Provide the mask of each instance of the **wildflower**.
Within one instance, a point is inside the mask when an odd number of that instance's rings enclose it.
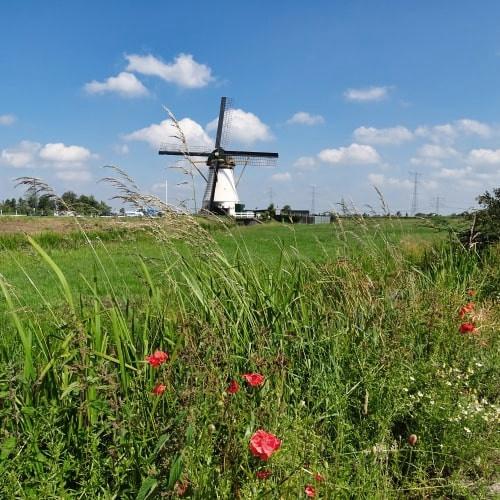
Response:
[[[311,485],[307,485],[305,488],[305,493],[307,496],[312,498],[315,497],[316,493],[315,488]]]
[[[459,330],[461,334],[471,333],[475,332],[476,328],[474,323],[470,322],[465,322],[460,325]]]
[[[459,310],[459,316],[462,318],[467,314],[472,312],[473,311],[475,306],[474,302],[468,302],[466,305],[462,306]]]
[[[476,295],[476,291],[473,289],[469,289],[467,292],[468,295],[472,297]]]
[[[178,496],[181,497],[185,494],[189,487],[189,483],[186,479],[185,481],[177,481],[175,484],[175,490]]]
[[[257,479],[263,480],[268,479],[271,475],[271,471],[267,470],[259,470],[261,471],[257,471],[256,474]]]
[[[317,472],[314,477],[314,479],[318,482],[323,482],[325,479],[324,475],[323,477],[319,472]]]
[[[264,383],[265,379],[266,378],[262,375],[257,373],[251,373],[247,374],[243,374],[242,376],[247,382],[250,386],[255,387],[260,386]]]
[[[166,388],[166,387],[164,384],[158,383],[153,389],[152,393],[159,396],[160,395],[161,395],[165,392]]]
[[[152,355],[146,356],[146,359],[149,364],[154,367],[158,367],[159,366],[168,360],[168,353],[164,352],[160,350],[156,350]]]
[[[234,394],[238,392],[240,388],[239,384],[235,380],[231,380],[226,390],[226,392],[230,394]]]
[[[408,438],[408,444],[411,446],[415,446],[418,440],[417,436],[415,434],[411,434]]]
[[[464,427],[464,431],[469,434],[469,433],[473,432],[467,427]]]
[[[249,448],[251,452],[254,456],[266,461],[270,458],[271,455],[281,447],[281,440],[276,436],[261,429],[258,429],[252,436],[249,444]]]
[[[209,424],[208,426],[208,430],[210,433],[214,433],[216,430],[216,428],[214,424]]]

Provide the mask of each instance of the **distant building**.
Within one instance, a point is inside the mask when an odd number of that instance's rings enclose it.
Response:
[[[125,212],[125,216],[128,217],[141,217],[144,215],[141,211],[135,210],[126,210]]]

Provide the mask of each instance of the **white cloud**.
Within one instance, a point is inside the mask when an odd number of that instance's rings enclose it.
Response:
[[[306,156],[301,156],[303,157],[299,157],[294,163],[293,166],[298,169],[301,170],[313,170],[316,166],[316,160],[314,157]]]
[[[94,156],[88,149],[80,146],[67,146],[62,143],[50,143],[43,146],[39,143],[28,141],[22,141],[14,148],[2,150],[0,154],[0,163],[15,168],[42,168],[53,169],[55,177],[64,181],[88,181],[92,177],[85,164],[87,160]]]
[[[450,179],[459,179],[467,177],[473,175],[473,170],[469,165],[468,167],[462,168],[457,169],[443,168],[435,175],[439,178]]]
[[[454,148],[437,144],[425,144],[417,151],[417,156],[410,159],[410,162],[415,165],[426,165],[434,167],[442,167],[442,161],[451,158],[457,158],[461,155]]]
[[[385,99],[388,95],[390,87],[386,86],[371,86],[373,87],[357,89],[350,88],[345,91],[344,94],[345,99],[349,101],[361,102],[380,101]]]
[[[55,175],[59,179],[64,181],[79,182],[85,182],[91,180],[92,178],[91,172],[85,169],[79,170],[58,170]]]
[[[475,135],[484,138],[490,137],[492,134],[492,128],[486,124],[475,120],[463,118],[465,119],[456,120],[452,122],[429,127],[430,126],[420,126],[415,131],[415,135],[429,139],[434,142],[446,142],[451,143],[460,135]]]
[[[442,146],[434,144],[425,144],[418,150],[418,154],[422,157],[427,158],[440,159],[444,159],[453,157],[458,155],[458,152],[454,148],[450,147]]]
[[[302,124],[306,125],[311,126],[324,123],[324,118],[320,115],[311,115],[310,113],[301,111],[294,114],[287,122],[289,124]]]
[[[412,182],[407,179],[400,179],[391,177],[387,177],[382,174],[378,174],[372,173],[368,175],[368,179],[370,182],[378,187],[393,187],[406,189],[410,189],[412,186]]]
[[[109,77],[103,82],[94,81],[87,83],[84,87],[87,93],[92,94],[101,94],[111,92],[115,92],[124,97],[139,97],[147,95],[148,91],[144,85],[138,80],[136,76],[131,73],[125,72],[121,72],[115,77]]]
[[[156,76],[168,82],[173,83],[181,87],[190,88],[200,88],[205,86],[214,80],[211,73],[211,68],[204,64],[201,64],[195,61],[192,55],[180,53],[175,59],[173,63],[166,63],[150,54],[144,56],[133,54],[125,56],[128,61],[127,71],[133,71],[142,74]]]
[[[451,142],[456,138],[457,132],[455,128],[450,124],[444,124],[431,127],[426,126],[422,126],[418,127],[415,131],[415,135],[421,137],[429,139],[435,142]]]
[[[10,114],[3,114],[5,115],[0,115],[0,126],[7,126],[11,125],[16,121],[16,117],[14,115]]]
[[[17,147],[10,149],[3,149],[0,155],[0,159],[3,164],[16,168],[19,168],[32,166],[36,159],[37,154],[41,147],[39,143],[28,141],[21,141]]]
[[[368,180],[373,184],[380,188],[383,187],[389,188],[404,189],[408,190],[413,188],[413,181],[407,179],[403,179],[391,177],[387,177],[382,174],[378,174],[372,173],[368,175]],[[436,189],[438,186],[437,182],[433,180],[426,181],[421,181],[420,186],[426,189]]]
[[[366,127],[362,126],[354,130],[353,135],[358,142],[368,144],[399,144],[413,139],[413,134],[410,130],[403,126],[398,126],[387,128],[382,128]]]
[[[127,155],[129,152],[129,146],[126,144],[118,144],[114,146],[113,149],[117,154],[123,155]]]
[[[289,172],[285,172],[283,173],[277,173],[272,175],[271,178],[273,181],[280,182],[287,182],[291,180],[292,178],[291,174]]]
[[[39,155],[41,159],[57,163],[80,163],[86,161],[91,157],[91,153],[88,149],[81,146],[74,146],[76,145],[67,146],[62,143],[48,143],[40,150]]]
[[[268,125],[264,124],[256,115],[250,112],[246,112],[241,109],[232,109],[230,117],[230,139],[235,142],[240,142],[246,144],[251,144],[257,141],[267,141],[273,139],[273,136]],[[217,128],[218,119],[216,118],[206,125],[207,131],[215,131]]]
[[[500,149],[493,150],[491,149],[480,148],[471,150],[468,155],[468,160],[472,163],[478,165],[482,164],[485,165],[493,165],[500,164]]]
[[[469,119],[462,119],[455,122],[458,129],[467,134],[471,134],[480,136],[486,138],[491,136],[492,130],[490,126],[475,120]]]
[[[178,133],[171,119],[166,119],[158,124],[154,124],[125,135],[124,139],[128,141],[142,141],[146,142],[156,149],[163,143],[179,145],[180,141],[172,136],[177,135]],[[209,150],[213,149],[214,142],[207,134],[201,125],[189,118],[182,118],[178,123],[184,134],[189,147],[194,147],[201,146]]]
[[[321,161],[335,165],[340,164],[372,164],[379,163],[381,159],[377,151],[371,146],[354,143],[349,146],[335,149],[323,149],[318,155],[318,157]]]

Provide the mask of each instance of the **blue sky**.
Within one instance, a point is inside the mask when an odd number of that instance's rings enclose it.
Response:
[[[336,1],[169,2],[161,1],[39,1],[3,0],[0,7],[0,199],[23,194],[14,188],[13,178],[31,174],[45,179],[60,192],[70,189],[108,199],[113,191],[97,181],[106,174],[100,167],[116,163],[130,173],[145,191],[163,196],[162,184],[167,176],[171,203],[190,198],[183,174],[172,168],[173,160],[157,156],[156,143],[172,134],[163,105],[171,109],[184,126],[190,145],[209,144],[215,133],[208,125],[217,115],[220,95],[233,96],[235,108],[230,146],[280,152],[277,168],[247,167],[238,190],[247,208],[267,206],[271,196],[278,206],[289,204],[296,208],[311,208],[311,185],[315,186],[317,210],[334,209],[343,197],[364,211],[366,205],[379,206],[373,185],[378,185],[392,210],[410,210],[412,187],[410,171],[421,172],[418,201],[420,210],[433,211],[438,196],[442,213],[470,208],[479,193],[500,186],[500,29],[500,4],[496,1]]]

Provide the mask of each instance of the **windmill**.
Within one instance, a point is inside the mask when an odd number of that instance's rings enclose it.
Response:
[[[209,168],[208,177],[203,176],[206,181],[206,186],[203,198],[202,209],[208,212],[232,216],[236,216],[236,206],[239,202],[237,187],[239,181],[235,182],[234,172],[236,165],[242,165],[245,169],[246,165],[265,166],[273,166],[279,153],[232,150],[223,149],[228,138],[228,133],[230,125],[231,107],[227,97],[221,98],[214,151],[208,151],[204,148],[192,148],[188,146],[189,150],[183,150],[178,147],[165,144],[160,146],[159,155],[166,155],[207,157],[206,163]]]

